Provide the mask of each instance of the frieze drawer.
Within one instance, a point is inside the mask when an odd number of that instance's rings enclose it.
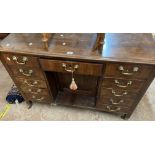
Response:
[[[154,68],[152,67],[154,66],[148,65],[133,64],[119,63],[109,63],[106,65],[105,76],[106,77],[122,78],[129,79],[148,79],[152,72]]]
[[[93,75],[91,76],[100,76],[104,73],[102,73],[103,68],[103,64],[89,63],[80,62],[68,61],[53,60],[41,59],[40,58],[40,63],[42,68],[44,69],[42,70],[49,71],[59,72],[63,72],[65,73],[74,71],[74,74]]]
[[[13,65],[24,66],[31,67],[35,67],[39,68],[39,66],[38,62],[37,57],[30,56],[24,55],[9,54],[4,54],[1,56],[3,56],[5,61],[6,61],[7,64],[12,66]]]

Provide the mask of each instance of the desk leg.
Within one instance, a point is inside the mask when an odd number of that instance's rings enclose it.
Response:
[[[31,109],[33,105],[33,103],[34,102],[30,101],[25,102],[27,103],[28,109]]]
[[[122,119],[127,120],[130,118],[130,115],[125,114],[121,116]]]

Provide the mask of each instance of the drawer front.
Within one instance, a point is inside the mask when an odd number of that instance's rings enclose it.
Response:
[[[115,96],[109,97],[109,98],[105,96],[106,97],[101,97],[100,102],[99,100],[99,104],[107,105],[122,106],[127,107],[131,107],[133,105],[134,101],[133,99],[129,98],[113,97]]]
[[[24,93],[30,93],[34,95],[48,95],[49,97],[49,94],[48,89],[37,88],[27,87],[23,87],[21,88]]]
[[[4,59],[8,65],[15,65],[22,66],[31,67],[35,67],[39,68],[39,66],[38,62],[37,57],[33,57],[29,56],[12,54],[3,54],[2,57],[3,55]]]
[[[111,78],[104,78],[103,83],[103,85],[102,86],[106,88],[111,88],[124,90],[128,90],[133,92],[137,92],[135,93],[139,92],[142,87],[145,83],[144,81],[140,80],[125,79]]]
[[[128,113],[130,110],[130,108],[122,106],[116,105],[108,105],[98,104],[96,108],[99,110],[102,110],[107,112],[114,113],[123,114],[121,113],[125,114],[123,113]]]
[[[114,97],[118,98],[117,97],[121,98],[120,97],[123,99],[129,99],[127,98],[136,99],[134,98],[138,95],[135,93],[131,92],[127,90],[120,90],[112,88],[101,88],[103,89],[101,93],[101,97],[106,97],[110,98]]]
[[[20,68],[16,67],[12,67],[12,69],[10,66],[10,69],[15,77],[27,78],[31,79],[30,78],[44,79],[43,80],[45,79],[43,74],[41,70],[33,68],[25,67],[18,67]]]
[[[42,80],[32,79],[34,78],[30,79],[25,79],[27,78],[23,79],[25,78],[19,78],[17,79],[16,77],[16,81],[18,81],[18,82],[22,87],[26,86],[27,87],[34,87],[43,88],[47,88],[46,82]]]
[[[43,70],[47,71],[64,72],[69,72],[74,71],[74,74],[78,74],[89,75],[99,76],[102,75],[102,71],[103,65],[101,64],[87,63],[79,62],[67,61],[51,60],[44,59],[40,59],[41,67],[42,65]]]
[[[38,103],[51,103],[52,101],[51,97],[50,96],[42,95],[30,94],[26,94],[27,97],[30,101]]]
[[[150,77],[152,70],[153,72],[153,66],[145,65],[133,64],[117,63],[119,64],[110,63],[112,64],[107,64],[105,72],[105,77],[113,77],[118,78],[116,77],[125,78],[134,79],[132,78],[139,79],[145,79],[149,78],[149,75]]]

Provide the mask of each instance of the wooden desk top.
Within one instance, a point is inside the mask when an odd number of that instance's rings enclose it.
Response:
[[[96,51],[92,51],[93,46],[96,39],[96,34],[62,34],[65,36],[61,37],[59,33],[54,35],[53,39],[51,39],[49,47],[49,51],[45,51],[42,44],[41,39],[41,34],[23,34],[11,34],[2,41],[0,45],[0,52],[6,52],[11,53],[9,52],[17,53],[26,54],[49,57],[63,58],[78,59],[82,60],[103,61],[113,61],[138,63],[149,64],[155,64],[155,40],[151,34],[134,34],[136,33],[130,34],[125,33],[120,34],[116,33],[106,33],[105,38],[105,42],[103,50],[101,55]],[[72,51],[75,53],[72,55],[68,55],[67,52]],[[61,44],[66,43],[66,46]]]

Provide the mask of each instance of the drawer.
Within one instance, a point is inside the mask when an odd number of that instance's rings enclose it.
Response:
[[[40,59],[40,63],[43,69],[43,70],[47,71],[62,72],[69,72],[74,71],[74,74],[78,74],[89,75],[99,76],[102,75],[102,70],[103,66],[102,64],[88,63],[79,62],[69,61],[52,60],[44,59]]]
[[[30,78],[28,79],[32,78],[43,79],[44,80],[45,79],[43,74],[41,70],[35,68],[25,67],[18,67],[20,68],[16,67],[10,67],[11,72],[12,70],[13,76],[17,77],[26,78]]]
[[[47,88],[46,82],[42,80],[32,79],[28,79],[24,78],[26,79],[22,78],[15,78],[18,83],[23,87],[25,86],[30,87],[46,88]]]
[[[39,66],[38,62],[37,57],[33,57],[29,56],[12,54],[2,54],[2,55],[4,58],[5,62],[9,65],[16,65],[20,66],[35,67],[39,67]]]
[[[22,91],[25,93],[29,93],[33,95],[48,95],[49,97],[49,91],[46,89],[36,88],[32,87],[34,88],[30,87],[21,87]]]
[[[127,113],[130,111],[130,108],[122,106],[114,105],[107,105],[99,104],[95,106],[97,107],[96,108],[99,110],[106,111],[106,112],[115,113],[121,114],[124,113],[122,114]]]
[[[149,78],[150,75],[153,70],[153,66],[145,65],[133,64],[117,63],[119,64],[112,63],[111,64],[107,64],[105,72],[105,77],[125,78],[134,79],[132,78],[139,79],[145,79]]]
[[[134,92],[139,92],[142,87],[145,83],[145,81],[139,80],[125,79],[109,78],[104,78],[103,82],[102,86],[103,84],[103,87],[107,88],[111,88],[124,90],[128,90]]]
[[[41,103],[51,103],[52,101],[51,97],[49,96],[41,95],[27,94],[26,95],[29,101],[30,99],[32,102]]]
[[[114,97],[108,97],[110,98],[106,97],[101,97],[99,101],[99,104],[108,105],[115,105],[116,107],[116,105],[120,106],[131,107],[133,105],[134,101],[133,99],[129,98]]]
[[[112,88],[101,88],[104,90],[101,91],[101,95],[102,97],[113,98],[113,97],[125,99],[129,98],[132,99],[136,99],[134,98],[138,95],[136,93],[128,91],[129,90],[120,90]]]

